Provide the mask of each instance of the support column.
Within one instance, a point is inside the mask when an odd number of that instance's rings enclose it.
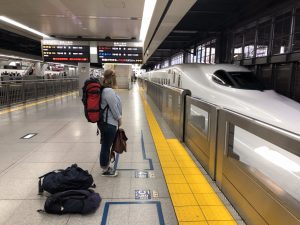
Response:
[[[231,32],[223,32],[219,34],[216,41],[216,56],[215,54],[216,59],[216,63],[231,63],[231,54],[233,46],[232,45],[233,39],[232,41],[233,35]]]
[[[115,65],[116,81],[116,87],[120,89],[131,89],[131,83],[132,69],[132,65]]]
[[[68,77],[70,76],[69,66],[66,66],[65,64],[64,68],[64,72],[67,78]],[[64,76],[63,75],[63,77],[64,77]]]
[[[79,93],[81,97],[82,95],[82,88],[84,84],[85,80],[89,79],[89,73],[90,67],[90,63],[78,63],[78,69],[79,85]]]
[[[40,62],[36,62],[34,65],[34,75],[37,76],[42,76],[41,69],[41,63]]]

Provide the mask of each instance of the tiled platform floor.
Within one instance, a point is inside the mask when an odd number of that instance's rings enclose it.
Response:
[[[119,176],[114,178],[102,177],[98,159],[100,146],[95,124],[88,123],[84,117],[82,104],[78,95],[73,95],[9,113],[0,114],[0,224],[11,225],[58,225],[62,224],[75,225],[102,225],[106,224],[113,225],[158,225],[165,224],[174,225],[178,224],[176,216],[156,151],[145,113],[142,100],[137,85],[131,90],[119,90],[118,92],[122,100],[123,108],[123,126],[128,137],[128,152],[119,156],[116,166],[119,171]],[[61,216],[44,214],[39,214],[36,210],[42,208],[46,197],[37,196],[38,176],[55,169],[65,168],[73,163],[77,163],[81,167],[91,172],[97,185],[96,189],[103,199],[100,208],[93,214],[84,216],[78,215],[65,215]],[[135,200],[135,190],[151,190],[151,200]],[[167,138],[175,138],[162,119],[158,116],[158,121],[164,133]],[[135,178],[136,170],[141,170],[151,172],[152,178]],[[38,133],[38,135],[28,140],[19,139],[27,133]],[[157,109],[153,106],[154,113],[158,115]]]

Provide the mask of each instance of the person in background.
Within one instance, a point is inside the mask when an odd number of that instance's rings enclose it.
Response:
[[[119,97],[112,88],[114,84],[114,79],[115,75],[113,70],[109,70],[104,71],[103,86],[105,87],[102,92],[101,99],[101,111],[102,117],[101,115],[102,120],[98,124],[98,126],[101,131],[102,141],[100,155],[100,166],[103,170],[102,172],[102,176],[117,176],[117,171],[110,166],[110,155],[111,149],[116,133],[117,129],[122,123],[122,110],[121,101]]]

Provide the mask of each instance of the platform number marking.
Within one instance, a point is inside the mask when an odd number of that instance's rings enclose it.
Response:
[[[151,191],[149,190],[135,190],[135,199],[138,200],[147,200],[151,199]]]

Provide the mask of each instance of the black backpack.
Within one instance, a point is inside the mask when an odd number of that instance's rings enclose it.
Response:
[[[96,211],[100,204],[101,200],[101,198],[99,194],[94,192],[93,190],[70,190],[68,191],[62,192],[54,194],[47,198],[47,199],[44,205],[44,210],[36,210],[39,212],[45,212],[53,214],[60,214],[74,213],[87,214]]]
[[[44,190],[52,194],[59,192],[70,190],[76,190],[83,189],[85,190],[91,187],[95,188],[96,186],[93,182],[93,177],[86,171],[79,167],[75,164],[74,164],[70,167],[69,167],[64,170],[56,170],[48,173],[40,177],[39,178],[39,195],[40,193],[41,195]]]

